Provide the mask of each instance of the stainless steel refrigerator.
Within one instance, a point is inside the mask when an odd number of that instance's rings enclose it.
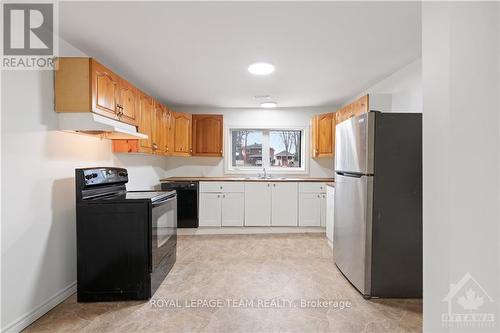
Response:
[[[421,297],[422,293],[422,115],[415,113],[383,113],[374,111],[344,121],[336,126],[335,162],[334,259],[337,266],[354,287],[365,297]]]

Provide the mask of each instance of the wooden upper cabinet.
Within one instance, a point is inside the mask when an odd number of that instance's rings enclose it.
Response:
[[[336,118],[333,112],[319,115],[313,117],[312,124],[312,134],[311,138],[312,146],[312,153],[313,157],[331,157],[334,155],[335,125],[335,120]]]
[[[196,114],[192,116],[192,143],[193,147],[192,156],[204,156],[223,157],[223,115],[204,115]]]
[[[369,112],[369,95],[364,95],[351,103],[343,107],[337,111],[337,124],[352,117],[355,117],[365,113]]]
[[[159,102],[155,101],[154,104],[153,120],[152,125],[153,123],[152,138],[152,149],[155,154],[166,154],[166,124],[165,107]]]
[[[148,139],[127,139],[113,140],[113,151],[121,153],[153,153],[153,137],[157,140],[157,135],[153,131],[155,111],[155,102],[151,97],[137,90],[136,89],[137,99],[137,108],[138,130],[139,132],[147,135]]]
[[[173,136],[172,153],[173,155],[182,156],[190,156],[192,151],[191,142],[192,142],[191,133],[191,124],[192,118],[190,114],[184,113],[174,112],[172,122],[173,120],[172,130],[173,128]]]
[[[153,113],[154,103],[153,99],[149,96],[138,92],[138,110],[139,124],[138,128],[139,132],[148,135],[148,139],[140,139],[139,142],[140,152],[152,153],[152,143],[153,127],[152,129],[153,121]]]
[[[138,97],[138,90],[133,86],[126,81],[121,78],[119,86],[119,102],[118,106],[119,110],[119,119],[128,123],[137,123],[139,102]]]
[[[174,137],[174,112],[169,109],[165,107],[164,119],[165,123],[165,149],[167,154],[169,155],[173,153],[173,147],[175,138]]]
[[[121,78],[112,71],[91,58],[83,57],[61,57],[56,59],[54,75],[54,86],[55,112],[92,112],[136,126],[137,124],[137,90],[127,82]]]
[[[92,102],[94,112],[109,116],[110,115],[114,118],[118,118],[119,108],[119,78],[111,71],[94,60],[91,61],[92,89]]]
[[[366,95],[361,97],[352,103],[353,107],[353,116],[358,116],[365,113],[369,112],[369,97],[370,96]]]

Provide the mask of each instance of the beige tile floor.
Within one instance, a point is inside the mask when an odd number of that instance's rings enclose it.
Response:
[[[332,253],[324,236],[319,234],[289,234],[285,235],[240,235],[180,236],[178,240],[178,255],[176,265],[153,297],[156,306],[149,302],[77,303],[75,294],[27,328],[26,332],[60,332],[64,331],[83,332],[355,332],[422,332],[422,300],[409,299],[364,300],[345,279],[333,264]],[[309,306],[303,307],[301,302],[318,299],[331,301],[328,307]],[[195,306],[187,307],[198,300],[208,302]],[[349,308],[339,309],[339,302],[350,305]],[[232,302],[247,302],[245,307],[239,307]]]

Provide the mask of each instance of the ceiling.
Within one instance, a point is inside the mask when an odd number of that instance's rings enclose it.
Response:
[[[59,4],[60,33],[62,38],[88,55],[94,57],[148,93],[171,105],[188,105],[222,107],[256,107],[261,102],[252,98],[257,95],[269,95],[282,107],[318,106],[339,104],[419,57],[421,52],[421,18],[419,2],[170,2],[69,2]],[[250,64],[258,61],[272,62],[277,70],[267,77],[252,76],[246,69]]]

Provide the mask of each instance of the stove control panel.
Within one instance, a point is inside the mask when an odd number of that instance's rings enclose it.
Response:
[[[128,182],[128,174],[126,169],[120,168],[91,168],[87,169],[79,169],[81,172],[80,177],[83,177],[84,182],[85,186],[91,186],[109,184],[116,183],[120,183],[124,184]],[[79,176],[77,172],[77,177]]]

